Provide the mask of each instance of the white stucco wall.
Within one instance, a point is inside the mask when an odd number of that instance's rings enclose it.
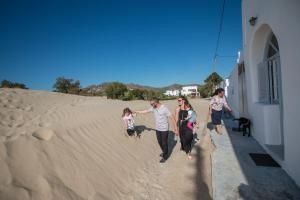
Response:
[[[244,56],[246,76],[248,104],[249,114],[253,123],[253,135],[262,145],[270,143],[275,144],[282,141],[272,141],[272,133],[278,134],[274,127],[270,129],[270,125],[274,126],[279,123],[273,120],[271,115],[275,113],[277,108],[268,107],[268,105],[264,105],[257,103],[258,99],[257,64],[262,61],[264,51],[263,47],[267,40],[268,32],[272,31],[275,35],[278,41],[280,53],[282,86],[283,112],[283,130],[284,158],[281,163],[290,176],[300,185],[300,128],[299,130],[300,119],[299,115],[300,111],[299,89],[300,81],[300,0],[243,0],[242,4],[243,22],[243,40]],[[250,26],[248,20],[253,16],[258,18],[255,26]]]
[[[234,117],[239,118],[240,116],[239,105],[238,80],[238,65],[235,66],[235,67],[228,78],[229,79],[228,94],[227,99],[228,103],[232,109],[232,114],[233,112]]]

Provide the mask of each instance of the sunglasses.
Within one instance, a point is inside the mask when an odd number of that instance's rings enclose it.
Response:
[[[178,99],[178,102],[182,102],[182,99]]]

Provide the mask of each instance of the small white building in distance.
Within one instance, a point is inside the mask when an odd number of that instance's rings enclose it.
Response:
[[[167,90],[164,94],[167,96],[179,96],[180,95],[180,91],[178,90]]]
[[[200,93],[198,91],[198,86],[194,85],[196,86],[183,86],[181,91],[181,95],[186,96],[192,96],[197,97],[195,96],[200,96]]]

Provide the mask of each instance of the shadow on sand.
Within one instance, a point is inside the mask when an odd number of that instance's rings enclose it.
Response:
[[[207,124],[207,128],[211,131],[215,129],[213,124],[214,123],[210,122],[208,123]]]
[[[175,139],[175,133],[173,131],[169,131],[168,140],[168,158],[170,157],[172,153],[175,146],[176,146],[177,142]],[[136,126],[135,127],[136,135],[139,139],[140,138],[142,134],[143,134],[145,130],[148,131],[153,131],[155,132],[156,130],[152,128],[147,127],[144,125],[138,125]]]
[[[170,131],[168,137],[168,158],[170,157],[173,151],[173,150],[177,143],[177,140],[175,140],[175,133],[172,131]]]
[[[139,137],[140,138],[143,132],[146,130],[150,131],[152,129],[145,127],[147,126],[141,125],[137,125],[136,127],[135,125],[135,130],[138,138]]]
[[[198,145],[196,145],[194,146],[194,150],[196,153],[196,161],[195,166],[197,170],[195,181],[196,186],[195,199],[196,200],[212,200],[211,193],[210,188],[209,190],[208,184],[212,184],[208,182],[207,178],[211,178],[209,177],[207,177],[207,162],[211,162],[209,161],[207,161],[207,152],[204,151],[208,151],[202,147]]]
[[[211,170],[211,160],[210,156],[213,150],[213,146],[211,143],[210,135],[205,133],[200,135],[200,139],[198,138],[198,134],[196,133],[195,132],[192,147],[192,155],[195,159],[195,162],[191,163],[191,166],[195,168],[196,173],[195,176],[191,176],[190,178],[194,179],[194,181],[195,189],[191,192],[187,192],[186,194],[192,198],[190,199],[199,200],[212,200],[212,193]]]

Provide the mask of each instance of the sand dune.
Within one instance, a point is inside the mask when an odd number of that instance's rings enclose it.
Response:
[[[136,123],[142,131],[141,138],[126,138],[121,118],[121,112],[123,108],[128,106],[134,110],[148,108],[148,102],[142,101],[136,101],[126,102],[96,97],[85,97],[40,91],[36,91],[13,89],[0,89],[0,200],[25,200],[30,199],[39,200],[84,199],[93,200],[110,199],[114,200],[121,199],[156,199],[160,200],[177,199],[210,199],[211,194],[209,158],[210,150],[210,140],[208,136],[203,136],[193,150],[194,157],[193,161],[188,161],[183,153],[179,149],[179,144],[176,145],[168,162],[164,164],[158,163],[160,151],[153,131],[144,128],[154,128],[154,120],[152,114],[136,117]],[[207,113],[207,102],[193,99],[192,103],[199,115],[202,127]],[[163,102],[173,111],[176,106],[176,101]]]

